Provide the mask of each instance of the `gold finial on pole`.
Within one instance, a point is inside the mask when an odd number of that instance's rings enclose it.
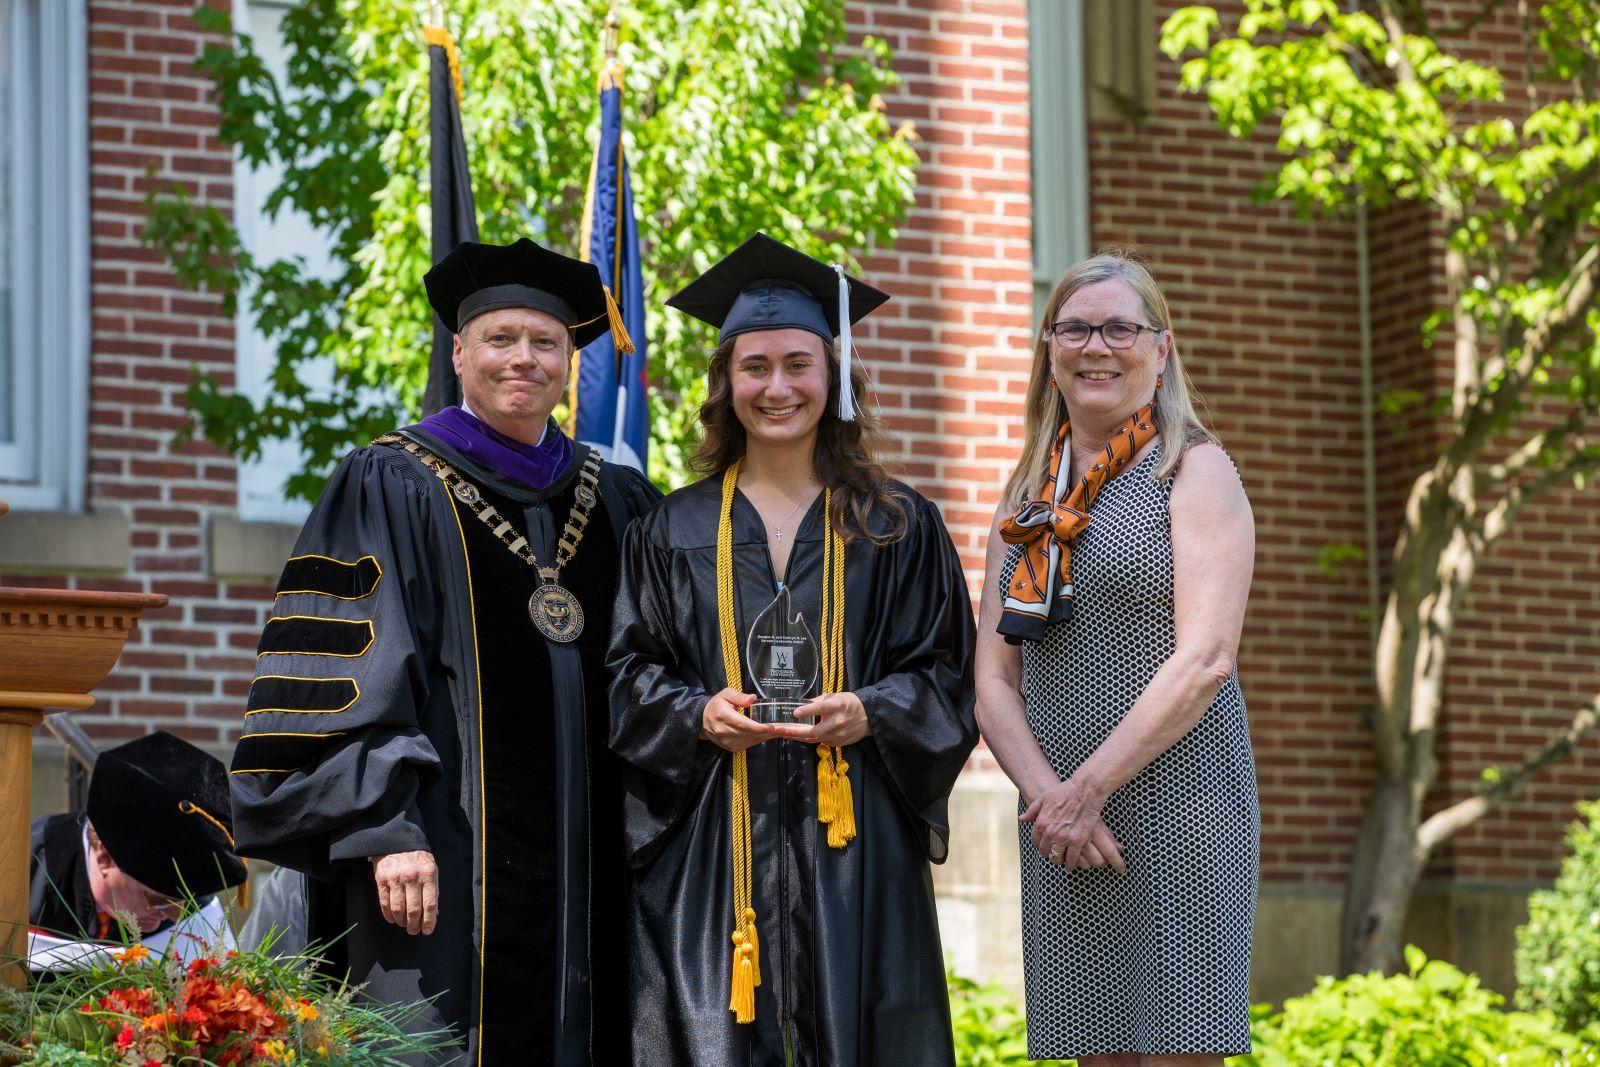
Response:
[[[605,57],[609,62],[617,59],[621,20],[619,12],[619,0],[612,0],[604,24],[604,49]]]

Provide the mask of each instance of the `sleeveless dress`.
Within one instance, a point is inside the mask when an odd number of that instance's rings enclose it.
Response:
[[[1051,1059],[1110,1053],[1235,1055],[1249,1053],[1249,966],[1259,867],[1259,809],[1245,707],[1235,670],[1196,727],[1111,796],[1101,814],[1123,850],[1127,873],[1104,869],[1065,870],[1038,855],[1027,824],[1019,824],[1024,954],[1029,1058]],[[1057,774],[1065,780],[1113,731],[1175,648],[1173,559],[1169,512],[1170,482],[1155,481],[1162,446],[1158,443],[1146,457],[1106,484],[1073,551],[1074,615],[1049,628],[1043,641],[1022,643],[1023,694],[1032,731]],[[1010,546],[1000,580],[1008,585],[1022,549]]]

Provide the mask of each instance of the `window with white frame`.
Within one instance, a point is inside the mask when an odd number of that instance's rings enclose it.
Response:
[[[1082,0],[1029,0],[1029,23],[1034,286],[1036,312],[1042,312],[1045,301],[1068,267],[1089,254],[1088,176],[1084,64],[1085,11]]]
[[[269,261],[295,256],[304,257],[311,272],[324,277],[333,273],[327,237],[302,214],[285,208],[270,216],[265,207],[269,195],[281,179],[284,168],[274,163],[255,168],[239,160],[235,165],[235,217],[242,241],[258,260]],[[286,499],[283,489],[287,475],[301,467],[303,453],[294,441],[265,442],[259,459],[239,464],[239,515],[243,520],[301,522],[310,509],[306,502]],[[281,26],[282,18],[297,0],[234,0],[235,25],[250,36],[257,52],[281,85],[288,59]],[[236,360],[236,377],[241,394],[255,398],[264,396],[276,359],[275,343],[256,329],[247,295],[241,300]],[[331,383],[331,365],[314,361],[300,365],[301,378],[314,390]]]
[[[85,0],[0,0],[0,496],[15,508],[76,511],[83,506],[89,341],[86,22]]]

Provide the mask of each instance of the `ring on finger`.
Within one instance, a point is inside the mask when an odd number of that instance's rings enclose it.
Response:
[[[1059,864],[1062,860],[1064,856],[1064,850],[1058,847],[1050,850],[1048,857],[1050,862]]]

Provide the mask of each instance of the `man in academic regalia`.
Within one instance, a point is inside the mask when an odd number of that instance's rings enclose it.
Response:
[[[622,533],[659,495],[638,472],[607,463],[565,435],[549,416],[566,389],[572,353],[611,327],[627,345],[596,268],[522,240],[506,247],[463,242],[424,278],[431,305],[451,333],[464,402],[356,450],[344,459],[307,521],[281,576],[233,762],[232,781],[240,850],[306,873],[311,938],[338,937],[332,962],[382,1002],[432,1002],[413,1027],[452,1027],[460,1037],[459,1062],[478,1064],[589,1064],[626,1060],[627,1026],[619,1021],[627,966],[620,922],[624,888],[619,795],[604,744],[607,718],[605,659]]]
[[[224,913],[214,894],[245,881],[245,867],[233,850],[227,776],[220,761],[169,733],[159,731],[103,752],[91,777],[85,815],[67,813],[34,819],[31,828],[29,923],[34,932],[29,953],[37,971],[100,958],[82,942],[135,939],[156,953],[171,947],[181,956],[232,944]]]

